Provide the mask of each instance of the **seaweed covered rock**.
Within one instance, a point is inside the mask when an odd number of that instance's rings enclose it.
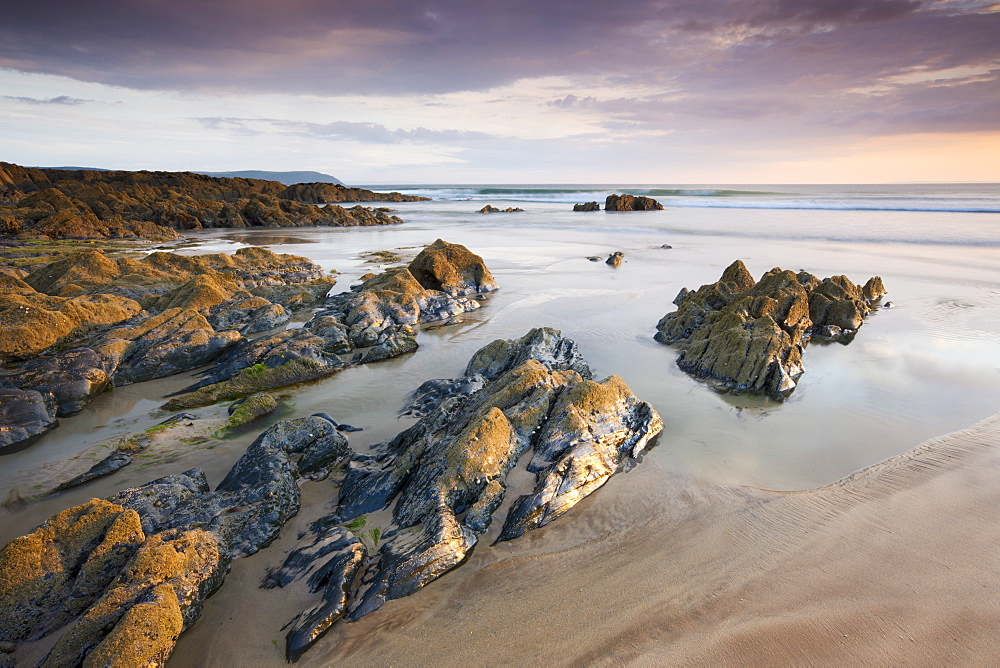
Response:
[[[653,198],[642,196],[635,196],[628,194],[611,194],[606,198],[605,207],[605,211],[632,211],[655,210],[662,210],[663,206]]]
[[[33,532],[13,540],[0,551],[0,640],[14,642],[37,639],[64,625],[93,604],[145,539],[137,513],[108,502],[94,499],[88,502],[57,514]]]
[[[493,342],[474,355],[463,378],[424,383],[413,400],[423,418],[391,440],[373,447],[373,454],[352,456],[342,488],[337,513],[314,524],[304,545],[292,552],[281,567],[273,570],[264,586],[282,585],[307,576],[314,592],[324,587],[323,600],[297,618],[287,636],[288,657],[294,660],[342,615],[354,620],[376,609],[386,601],[408,595],[461,563],[491,526],[494,515],[508,493],[508,476],[522,456],[530,457],[529,470],[536,475],[535,486],[515,500],[497,540],[508,540],[557,518],[602,485],[628,461],[637,456],[662,429],[662,422],[652,407],[636,398],[617,375],[596,382],[573,342],[555,330],[541,327],[516,340]],[[385,540],[374,554],[359,545],[365,514],[391,507],[393,522],[388,531],[368,536]],[[355,588],[344,589],[354,579]]]
[[[406,267],[393,267],[371,277],[356,288],[327,298],[322,307],[301,328],[241,342],[224,353],[199,381],[184,390],[165,406],[170,409],[187,408],[334,374],[352,363],[371,363],[413,352],[418,346],[413,325],[446,320],[479,308],[481,304],[475,296],[497,290],[498,286],[481,258],[463,246],[438,240],[426,248]]]
[[[842,275],[821,280],[809,273],[772,269],[755,282],[743,263],[737,260],[726,269],[718,282],[705,285],[695,291],[682,290],[675,300],[677,310],[664,316],[657,326],[656,341],[679,346],[678,367],[721,390],[736,393],[765,394],[780,401],[792,391],[804,370],[801,354],[811,337],[849,342],[885,290],[879,277],[874,277],[862,288]]]
[[[145,540],[101,597],[73,622],[52,648],[42,665],[49,666],[86,665],[112,665],[125,661],[132,665],[164,665],[182,631],[200,616],[202,602],[221,585],[229,562],[220,551],[218,541],[211,533],[200,529],[185,531],[167,531],[151,536]]]

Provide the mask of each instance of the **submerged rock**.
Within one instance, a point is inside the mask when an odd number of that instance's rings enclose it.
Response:
[[[305,544],[292,552],[281,567],[272,571],[264,586],[282,586],[311,572],[323,574],[327,587],[323,601],[298,617],[287,637],[288,658],[293,661],[341,615],[354,620],[380,607],[385,601],[406,596],[462,563],[489,527],[507,492],[508,475],[522,457],[529,457],[528,470],[536,474],[535,490],[516,499],[497,540],[507,540],[554,520],[604,483],[630,459],[636,457],[662,429],[662,422],[652,407],[636,398],[617,375],[595,382],[574,343],[555,330],[541,327],[514,341],[494,341],[472,356],[463,378],[427,382],[420,387],[409,410],[422,416],[418,422],[387,442],[374,446],[373,454],[352,456],[341,490],[338,512],[314,525]],[[359,543],[365,514],[391,507],[393,521],[387,531],[367,534],[378,551],[368,555]],[[310,576],[314,592],[320,576]]]
[[[516,207],[509,207],[505,209],[500,209],[488,204],[478,211],[481,213],[485,214],[492,213],[502,213],[523,212],[523,209]]]
[[[678,309],[664,316],[657,325],[656,341],[679,346],[678,366],[689,374],[706,381],[721,390],[736,393],[765,394],[780,401],[792,391],[804,370],[801,355],[810,337],[850,341],[885,290],[879,277],[871,278],[865,287],[858,287],[843,275],[821,280],[809,273],[772,269],[755,282],[741,261],[737,260],[726,269],[718,282],[705,285],[695,291],[683,289],[674,301]]]

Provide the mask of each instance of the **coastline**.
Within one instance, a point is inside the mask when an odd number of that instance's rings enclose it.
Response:
[[[1000,462],[999,413],[967,429],[933,439],[910,451],[824,487],[808,491],[779,493],[703,484],[672,476],[670,492],[653,499],[620,489],[612,505],[607,498],[579,505],[572,522],[551,525],[526,545],[490,556],[474,555],[463,577],[447,577],[374,615],[337,628],[299,663],[308,667],[348,660],[357,665],[518,665],[539,661],[554,665],[774,664],[983,664],[995,660],[1000,650],[995,634],[1000,613],[991,567],[1000,534],[992,518],[998,496],[995,481]],[[182,666],[198,654],[206,665],[223,665],[241,645],[230,633],[212,634],[212,649],[205,656],[205,629],[195,628],[179,642],[173,661]],[[623,476],[624,484],[642,468]]]

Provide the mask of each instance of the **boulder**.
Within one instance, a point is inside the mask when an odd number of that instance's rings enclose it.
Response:
[[[573,208],[573,212],[578,212],[599,211],[601,206],[595,201],[579,204],[575,204]]]
[[[449,243],[439,239],[421,251],[408,267],[410,273],[426,289],[440,291],[452,297],[497,291],[499,287],[480,256],[473,253],[462,245]]]
[[[772,269],[755,282],[741,261],[737,260],[727,268],[718,282],[705,285],[695,291],[683,289],[675,300],[677,310],[664,316],[657,326],[656,341],[679,346],[677,364],[684,371],[722,391],[737,393],[764,394],[780,401],[791,393],[804,370],[802,354],[811,337],[849,341],[884,292],[880,277],[871,278],[866,287],[872,299],[865,298],[865,289],[855,285],[842,275],[821,280],[809,273]]]
[[[662,210],[663,206],[654,199],[643,196],[635,196],[628,194],[611,194],[606,198],[605,207],[605,211],[632,211],[655,210]]]
[[[620,251],[616,251],[611,253],[606,260],[606,264],[611,266],[618,267],[622,264],[624,257],[624,253]]]

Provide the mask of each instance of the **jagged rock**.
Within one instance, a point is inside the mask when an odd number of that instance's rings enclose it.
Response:
[[[821,280],[806,272],[795,273],[774,268],[755,282],[741,261],[737,260],[725,270],[719,282],[702,286],[696,291],[682,290],[674,301],[678,308],[661,319],[657,326],[656,341],[679,346],[678,366],[689,374],[706,381],[718,389],[735,393],[766,394],[780,401],[792,391],[804,370],[801,353],[811,336],[849,341],[870,311],[873,303],[885,293],[880,277],[871,278],[864,289],[855,285],[842,275]]]
[[[609,255],[606,261],[606,264],[616,267],[619,267],[623,261],[624,253],[620,251],[615,251]]]
[[[643,196],[635,196],[627,194],[618,195],[613,193],[606,198],[605,207],[605,211],[629,211],[652,210],[662,210],[663,206],[654,199]]]
[[[219,549],[218,540],[210,533],[197,528],[186,531],[167,531],[151,536],[142,544],[111,586],[58,640],[44,661],[43,666],[92,665],[114,665],[124,661],[130,665],[163,666],[181,632],[201,615],[201,603],[221,585],[229,563]]]
[[[346,440],[329,421],[315,416],[279,422],[264,432],[251,444],[215,490],[211,492],[203,471],[196,469],[158,479],[140,487],[123,490],[108,500],[138,512],[145,533],[151,534],[170,529],[188,530],[202,527],[216,536],[224,554],[232,558],[253,554],[276,538],[285,521],[299,511],[300,497],[297,481],[299,473],[330,467],[350,454]],[[297,464],[292,455],[299,455]]]
[[[203,374],[204,379],[181,391],[192,395],[176,397],[165,405],[170,409],[190,407],[329,375],[347,366],[341,356],[352,354],[351,363],[368,363],[412,352],[418,347],[412,325],[449,319],[480,307],[480,301],[469,296],[498,289],[496,283],[480,257],[462,246],[438,240],[419,253],[408,267],[393,267],[368,279],[360,287],[330,297],[302,328],[280,332],[272,336],[241,342],[221,355],[213,367]]]
[[[114,579],[145,538],[138,514],[114,504],[95,499],[59,513],[33,532],[15,539],[0,550],[0,641],[35,640],[64,625],[91,606]]]
[[[272,395],[265,393],[256,393],[239,400],[230,405],[227,410],[230,417],[226,424],[226,428],[231,429],[239,427],[275,411],[279,406],[278,402]]]
[[[514,341],[494,341],[474,355],[463,378],[423,384],[413,402],[423,418],[391,440],[373,447],[373,454],[352,456],[342,487],[337,514],[314,524],[308,544],[294,551],[266,584],[284,585],[305,573],[310,555],[324,555],[328,545],[337,558],[312,567],[336,584],[321,603],[299,618],[288,637],[288,657],[293,660],[342,614],[353,620],[378,608],[386,601],[408,595],[461,563],[489,526],[506,493],[506,478],[522,455],[533,449],[531,469],[537,476],[535,491],[516,500],[499,539],[511,538],[553,520],[603,484],[629,460],[637,455],[662,428],[662,421],[649,405],[638,400],[617,375],[595,383],[575,344],[550,328],[539,328]],[[377,554],[361,558],[361,575],[345,599],[343,583],[351,581],[359,553],[347,529],[364,524],[363,515],[392,505],[393,524]]]
[[[579,204],[575,204],[572,211],[576,212],[599,211],[601,206],[595,201]]]
[[[24,447],[58,425],[55,406],[49,395],[44,395],[37,391],[11,388],[0,388],[0,453]]]
[[[231,331],[216,332],[201,314],[191,309],[171,308],[156,316],[131,322],[108,333],[96,350],[101,355],[111,360],[115,370],[112,378],[117,386],[171,375],[207,364],[215,359],[227,348],[244,339],[239,333]]]
[[[36,390],[42,394],[51,396],[56,406],[56,416],[65,417],[77,413],[98,394],[111,388],[111,379],[107,371],[111,365],[94,351],[88,348],[78,348],[52,355],[48,355],[29,360],[8,371],[0,371],[0,386],[18,387],[27,390]]]
[[[297,661],[301,655],[327,632],[334,622],[341,618],[346,610],[349,592],[356,574],[368,552],[363,542],[347,529],[334,526],[315,533],[316,539],[311,544],[298,548],[291,553],[280,568],[270,568],[261,585],[264,588],[282,587],[296,580],[305,578],[312,593],[323,592],[322,600],[299,616],[286,636],[286,655],[289,661]]]
[[[420,252],[409,265],[408,269],[415,279],[426,289],[443,292],[452,297],[463,296],[496,291],[499,287],[480,256],[476,255],[460,244],[452,244],[439,239]]]

